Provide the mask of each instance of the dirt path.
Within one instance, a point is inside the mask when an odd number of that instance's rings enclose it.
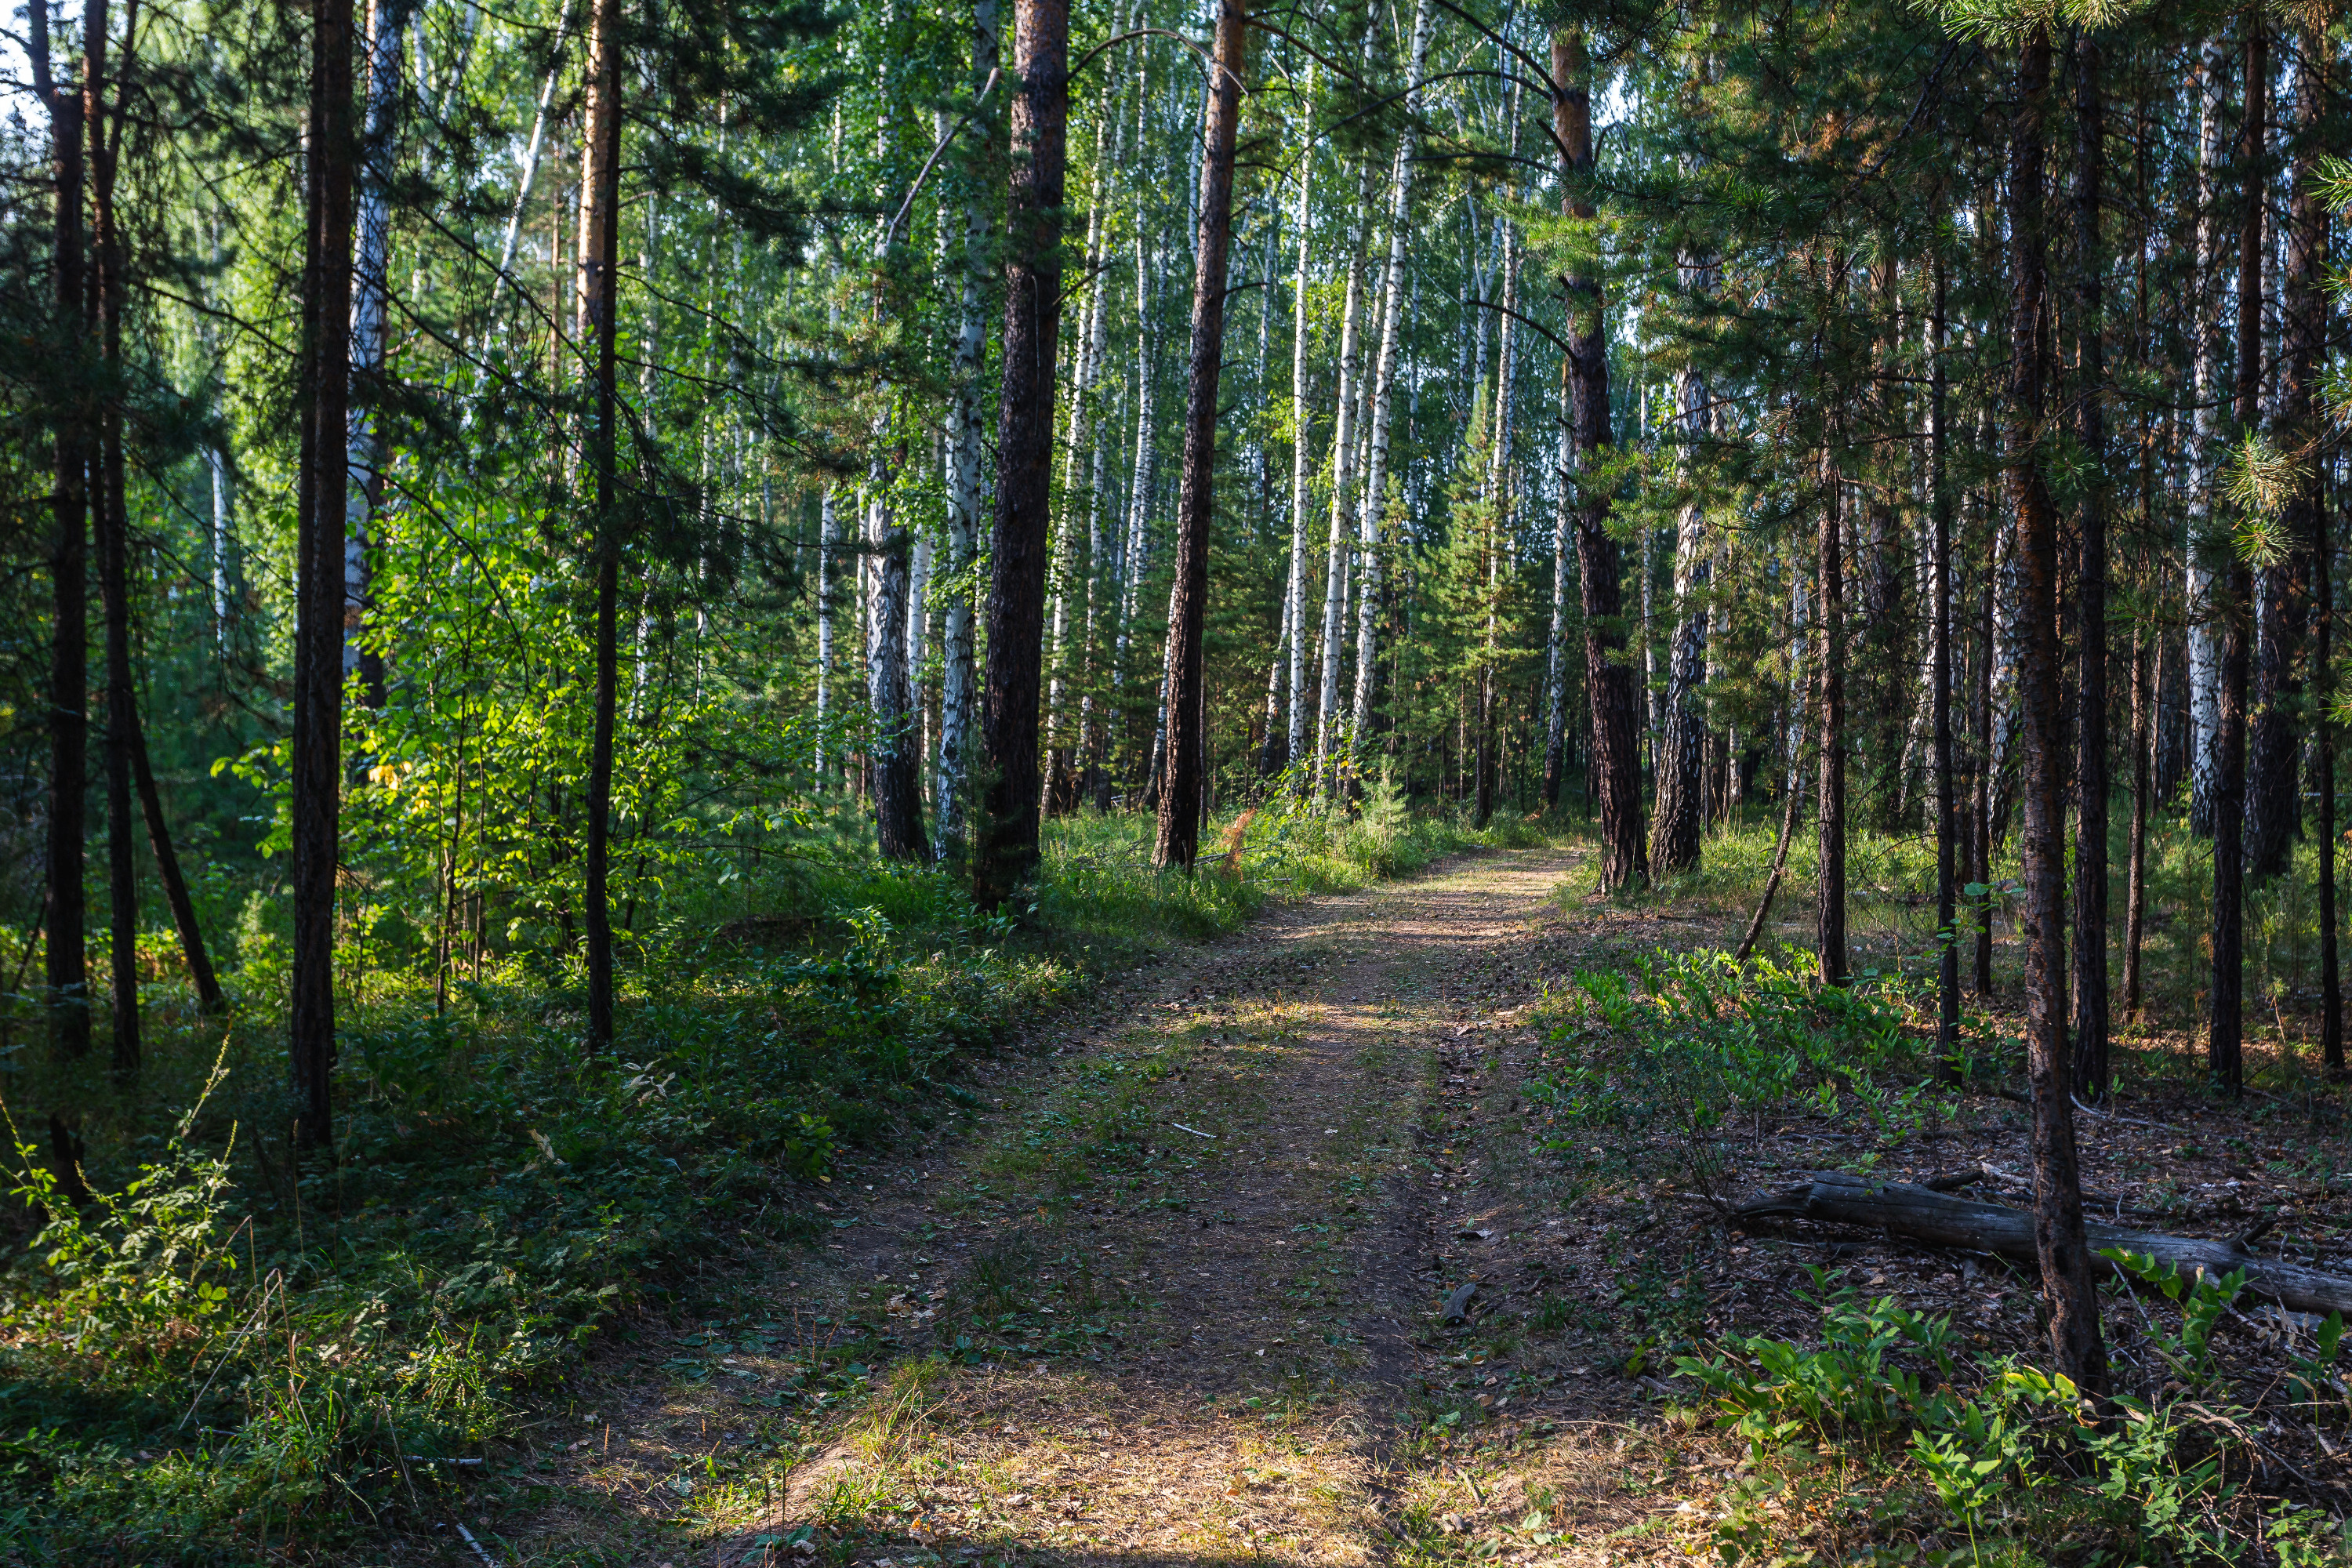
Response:
[[[1527,850],[1463,858],[1421,879],[1272,911],[1235,936],[1184,952],[1055,1021],[1037,1050],[981,1081],[985,1108],[968,1132],[929,1152],[845,1174],[823,1208],[837,1234],[814,1250],[783,1254],[754,1301],[657,1348],[667,1389],[629,1385],[654,1368],[643,1354],[583,1393],[578,1437],[554,1433],[566,1502],[518,1545],[523,1560],[700,1563],[1265,1560],[1345,1564],[1394,1557],[1401,1541],[1451,1528],[1449,1509],[1494,1502],[1446,1458],[1458,1423],[1548,1436],[1623,1405],[1559,1366],[1489,1366],[1444,1316],[1447,1300],[1474,1284],[1473,1318],[1546,1277],[1500,1261],[1547,1242],[1544,1183],[1487,1180],[1466,1108],[1491,1089],[1496,1113],[1518,1110],[1513,1087],[1487,1078],[1517,1038],[1516,1016],[1605,916],[1562,917],[1558,890],[1580,857]]]

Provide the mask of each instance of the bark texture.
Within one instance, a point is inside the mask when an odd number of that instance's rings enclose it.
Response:
[[[291,786],[293,912],[289,1051],[298,1142],[323,1148],[332,1137],[331,1081],[335,1023],[333,958],[341,750],[344,532],[353,219],[352,0],[314,0],[304,312],[300,459],[297,510],[298,585]]]
[[[615,986],[608,887],[614,738],[617,703],[617,606],[622,544],[617,482],[616,310],[622,66],[620,0],[593,0],[589,43],[589,87],[581,179],[577,336],[593,356],[593,423],[589,434],[594,479],[594,511],[592,560],[594,592],[593,739],[586,793],[585,901],[591,1042],[601,1048],[613,1043],[615,1030]]]
[[[2032,1149],[2035,1188],[2034,1237],[2057,1367],[2092,1395],[2105,1393],[2106,1371],[2090,1254],[2084,1229],[2066,1037],[2066,977],[2063,906],[2065,849],[2061,781],[2063,769],[2057,616],[2059,552],[2054,510],[2037,451],[2044,409],[2049,300],[2046,276],[2044,115],[2050,89],[2051,47],[2041,33],[2020,50],[2009,166],[2011,300],[2009,483],[2015,526],[2021,654],[2019,678],[2023,738],[2021,792],[2022,933],[2026,949],[2026,1043],[2032,1109]]]
[[[2024,1261],[2035,1259],[2040,1243],[2038,1216],[2028,1211],[1956,1196],[1927,1185],[1881,1181],[1844,1173],[1824,1173],[1811,1182],[1738,1205],[1732,1213],[1740,1220],[1790,1217],[1868,1227],[1930,1245],[1990,1252]],[[2087,1247],[2101,1252],[2115,1248],[2154,1258],[2188,1282],[2244,1268],[2246,1293],[2299,1312],[2352,1311],[2352,1279],[2254,1255],[2230,1242],[2134,1230],[2092,1223],[2083,1228]],[[2101,1278],[2111,1271],[2127,1282],[2133,1277],[2108,1259],[2094,1258],[2091,1271]]]
[[[1197,856],[1206,745],[1203,637],[1213,501],[1213,479],[1235,151],[1246,22],[1245,0],[1220,0],[1206,102],[1185,428],[1180,489],[1177,550],[1170,622],[1167,764],[1158,807],[1154,863],[1162,868],[1190,869]]]
[[[2109,796],[2106,631],[2107,503],[2101,222],[2105,165],[2105,111],[2101,88],[2102,53],[2095,32],[2084,29],[2074,47],[2077,140],[2075,201],[2075,311],[2079,346],[2075,428],[2088,478],[2079,509],[2080,546],[2077,575],[2078,670],[2074,699],[2076,709],[2074,887],[2073,965],[2073,1089],[2079,1100],[2096,1104],[2108,1089],[2109,1006],[2107,954]]]
[[[2218,608],[2221,620],[2213,821],[2212,974],[2209,989],[2209,1069],[2219,1087],[2235,1097],[2242,1088],[2243,826],[2246,784],[2248,664],[2253,584],[2247,564],[2232,552],[2228,564],[2227,589]],[[2263,215],[2260,179],[2269,68],[2266,33],[2258,12],[2249,14],[2243,48],[2244,100],[2237,161],[2241,182],[2238,332],[2234,416],[2241,430],[2252,430],[2259,420],[2262,368],[2262,305]]]
[[[1048,560],[1056,356],[1061,310],[1060,236],[1066,184],[1068,0],[1019,0],[1016,5],[1008,250],[992,574],[986,612],[988,662],[982,694],[982,797],[977,833],[974,892],[984,909],[997,910],[1034,876],[1038,852],[1040,780],[1038,737],[1045,594]]]
[[[1612,499],[1605,484],[1590,481],[1612,447],[1607,346],[1600,279],[1573,273],[1561,280],[1570,305],[1566,332],[1571,436],[1577,464],[1576,539],[1584,625],[1584,663],[1592,734],[1590,777],[1600,820],[1602,884],[1609,889],[1642,888],[1649,879],[1637,751],[1637,701],[1632,668],[1623,661],[1627,637],[1622,621],[1622,574],[1617,544],[1606,530]],[[1555,29],[1551,38],[1551,77],[1560,89],[1552,109],[1562,161],[1564,215],[1589,223],[1596,212],[1582,192],[1592,169],[1589,55],[1580,29]]]

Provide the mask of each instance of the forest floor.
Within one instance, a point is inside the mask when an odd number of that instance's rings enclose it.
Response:
[[[652,1321],[593,1360],[529,1435],[529,1489],[479,1493],[469,1545],[446,1531],[414,1545],[441,1561],[734,1568],[746,1564],[1604,1563],[1700,1553],[1754,1465],[1748,1447],[1691,1415],[1692,1388],[1669,1389],[1670,1356],[1731,1331],[1810,1337],[1809,1266],[1843,1267],[1853,1286],[1953,1317],[1962,1346],[2008,1352],[2034,1346],[2034,1282],[2012,1268],[1794,1226],[1773,1237],[1741,1235],[1695,1184],[1760,1191],[1869,1150],[1888,1175],[1988,1164],[1991,1196],[2025,1159],[2022,1110],[1991,1093],[1886,1137],[1795,1104],[1743,1130],[1730,1162],[1705,1172],[1604,1159],[1525,1090],[1576,1023],[1570,976],[1656,949],[1721,943],[1735,910],[1611,904],[1590,893],[1582,852],[1556,847],[1460,857],[1415,879],[1275,907],[1241,931],[1123,975],[974,1074],[979,1113],[933,1142],[839,1169],[818,1208],[832,1235],[814,1247],[772,1247],[701,1317]],[[2326,1216],[2328,1173],[2350,1167],[2339,1123],[2288,1151],[2255,1122],[2193,1148],[2159,1103],[2126,1098],[2085,1161],[2094,1203],[2145,1199],[2147,1160],[2172,1171],[2178,1216],[2226,1231],[2262,1203]],[[2341,1510],[2352,1457],[2323,1438],[2286,1466]]]

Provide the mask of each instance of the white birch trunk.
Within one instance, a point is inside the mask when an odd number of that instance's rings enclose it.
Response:
[[[943,622],[941,705],[934,790],[938,851],[942,858],[960,853],[967,832],[968,767],[976,707],[973,582],[982,507],[983,411],[982,381],[987,327],[987,280],[991,247],[988,204],[976,190],[967,202],[964,274],[953,351],[945,446],[947,570],[950,583]],[[972,74],[975,84],[983,83],[998,68],[997,0],[975,0],[972,27]]]
[[[1320,699],[1318,702],[1315,767],[1317,794],[1328,793],[1336,745],[1342,616],[1350,544],[1355,529],[1354,462],[1356,448],[1357,380],[1360,367],[1363,286],[1363,252],[1370,192],[1369,166],[1360,181],[1350,241],[1341,336],[1325,601],[1322,632]]]
[[[1559,787],[1564,788],[1570,668],[1567,642],[1570,577],[1573,480],[1579,459],[1573,431],[1566,365],[1562,374],[1552,542],[1552,595],[1547,665],[1548,711],[1546,771]]]
[[[817,625],[815,772],[820,789],[827,783],[827,751],[831,739],[831,675],[834,662],[835,613],[834,579],[838,525],[834,489],[827,486],[820,498],[820,523],[816,583]]]
[[[404,11],[393,0],[373,0],[369,8],[365,104],[356,210],[350,346],[352,395],[346,419],[346,461],[350,477],[345,500],[343,674],[346,680],[362,669],[366,612],[372,597],[370,552],[375,515],[382,500],[383,445],[376,415],[385,360],[394,115],[402,89],[401,23]],[[380,665],[371,664],[373,682],[381,684]]]
[[[2221,189],[2224,176],[2223,117],[2230,58],[2217,46],[2204,59],[2197,174],[2197,280],[2192,305],[2194,409],[2186,547],[2186,605],[2189,706],[2190,826],[2194,833],[2210,836],[2218,768],[2220,656],[2214,587],[2212,499],[2221,428],[2220,323],[2231,266],[2223,257],[2225,215],[2221,209]]]
[[[516,194],[503,234],[499,261],[484,310],[482,331],[475,349],[477,363],[473,399],[468,400],[460,428],[469,426],[488,377],[487,354],[497,335],[497,306],[501,290],[509,281],[520,235],[523,217],[541,158],[550,106],[563,68],[564,48],[571,34],[572,5],[568,0],[560,12],[553,57],[536,101],[532,121],[519,165]]]
[[[1292,373],[1293,464],[1291,492],[1292,539],[1286,599],[1286,621],[1289,627],[1286,766],[1296,769],[1307,752],[1306,650],[1304,604],[1306,598],[1310,461],[1307,357],[1309,336],[1309,268],[1312,231],[1309,193],[1312,155],[1299,159],[1297,205],[1298,251],[1294,280],[1294,335]],[[1314,95],[1318,64],[1309,62],[1307,98],[1311,102]],[[1305,774],[1293,773],[1298,790],[1305,793]]]
[[[1382,586],[1381,530],[1386,510],[1394,387],[1402,325],[1403,269],[1410,214],[1411,179],[1415,142],[1412,121],[1420,104],[1417,84],[1425,68],[1430,37],[1429,0],[1417,0],[1407,79],[1406,123],[1400,135],[1393,169],[1388,220],[1389,246],[1381,289],[1380,348],[1374,375],[1363,502],[1360,510],[1355,693],[1350,725],[1351,741],[1360,747],[1370,729],[1378,647],[1378,619]]]

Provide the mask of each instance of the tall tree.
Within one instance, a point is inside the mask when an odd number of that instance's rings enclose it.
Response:
[[[2077,337],[2076,430],[2086,480],[2079,507],[2080,541],[2076,594],[2079,647],[2075,702],[2077,720],[2073,976],[2074,1038],[2073,1085],[2080,1099],[2095,1103],[2106,1094],[2109,1082],[2109,1013],[2107,954],[2109,793],[2106,651],[2107,500],[2102,221],[2105,120],[2101,79],[2101,46],[2094,30],[2083,29],[2073,43],[2076,122],[2074,328]]]
[[[2244,842],[2242,837],[2246,782],[2248,651],[2253,584],[2247,561],[2232,549],[2222,598],[2213,822],[2212,969],[2209,993],[2208,1067],[2218,1085],[2235,1097],[2242,1088],[2242,999]],[[2259,427],[2262,367],[2263,204],[2262,174],[2269,68],[2267,36],[2259,8],[2246,13],[2243,49],[2243,99],[2237,163],[2240,184],[2239,303],[2233,418],[2242,433]]]
[[[888,476],[906,460],[906,451],[878,441],[869,474],[866,547],[873,565],[874,589],[866,647],[867,697],[874,728],[871,763],[878,848],[890,859],[929,861],[931,853],[924,830],[920,790],[919,715],[910,684],[908,647],[913,533],[898,516]]]
[[[1390,478],[1395,384],[1400,360],[1412,187],[1416,142],[1413,118],[1420,107],[1419,82],[1426,68],[1431,31],[1428,0],[1417,0],[1407,66],[1407,87],[1403,102],[1406,121],[1399,134],[1391,180],[1388,222],[1388,255],[1381,280],[1379,349],[1374,371],[1364,490],[1360,513],[1357,623],[1357,657],[1350,730],[1360,767],[1373,723],[1379,634],[1384,588],[1383,532]]]
[[[1640,888],[1649,881],[1636,737],[1636,700],[1631,668],[1622,661],[1627,638],[1622,617],[1622,573],[1616,542],[1608,530],[1613,479],[1607,471],[1612,441],[1607,336],[1600,277],[1579,269],[1561,279],[1568,308],[1566,359],[1576,471],[1562,478],[1578,488],[1575,524],[1584,628],[1584,660],[1592,742],[1589,770],[1600,817],[1602,884],[1611,889]],[[1596,216],[1588,190],[1593,173],[1590,55],[1581,28],[1563,26],[1551,34],[1554,131],[1560,153],[1563,214],[1589,225]]]
[[[2106,1371],[2091,1260],[2084,1228],[2066,1037],[2066,976],[2063,905],[2065,858],[2058,624],[2059,542],[2042,455],[2050,309],[2046,273],[2044,122],[2050,89],[2051,43],[2038,22],[2020,50],[2009,166],[2011,309],[2008,449],[2009,484],[2015,523],[2021,656],[2019,679],[2022,728],[2021,927],[2026,949],[2027,1055],[2031,1085],[2036,1244],[2057,1367],[2089,1395],[2105,1394]]]
[[[339,844],[342,688],[344,531],[353,233],[352,0],[313,0],[302,352],[300,457],[297,515],[298,594],[291,789],[293,919],[289,1041],[298,1141],[306,1147],[325,1147],[332,1137],[331,1074],[335,1031],[334,957],[335,892]]]
[[[1840,420],[1832,415],[1821,453],[1816,574],[1818,602],[1813,628],[1820,648],[1817,665],[1820,746],[1817,825],[1816,952],[1821,982],[1827,985],[1844,985],[1848,977],[1845,852],[1846,812],[1846,726],[1844,679],[1844,542],[1842,538],[1843,480],[1837,458]]]
[[[1931,240],[1927,351],[1929,377],[1927,484],[1932,533],[1932,690],[1936,815],[1938,1000],[1937,1057],[1941,1079],[1957,1083],[1962,1076],[1958,1047],[1959,997],[1958,932],[1956,923],[1956,865],[1959,827],[1951,705],[1953,679],[1951,535],[1953,506],[1948,486],[1947,326],[1948,300],[1941,232]]]
[[[371,541],[383,490],[383,440],[378,411],[383,400],[390,298],[391,224],[396,132],[402,93],[402,32],[409,0],[368,0],[365,96],[359,164],[351,349],[352,397],[346,441],[347,491],[342,574],[346,605],[342,659],[346,676],[358,675],[363,701],[379,710],[385,700],[383,660],[364,637],[370,600]]]
[[[1203,637],[1213,505],[1213,483],[1234,176],[1247,17],[1244,0],[1220,0],[1205,105],[1186,416],[1178,514],[1177,554],[1171,595],[1167,764],[1159,800],[1154,863],[1162,868],[1191,869],[1198,849],[1206,729]]]
[[[2220,198],[2228,56],[2218,41],[2200,61],[2198,72],[2200,109],[2197,155],[2196,275],[2189,305],[2192,349],[2193,437],[2186,544],[2188,636],[2187,658],[2190,715],[2189,753],[2191,831],[2208,837],[2213,832],[2220,769],[2222,618],[2228,611],[2217,602],[2216,562],[2229,551],[2226,538],[2216,538],[2213,506],[2219,442],[2221,314],[2224,288],[2226,213]]]
[[[86,1054],[90,1042],[84,880],[85,795],[87,784],[88,537],[87,451],[91,370],[85,363],[84,115],[82,84],[57,79],[51,67],[51,29],[46,0],[37,0],[25,39],[36,97],[47,109],[54,199],[51,261],[56,297],[49,326],[62,393],[53,404],[50,571],[52,588],[48,711],[50,764],[46,806],[45,1000],[53,1054],[68,1060]]]
[[[986,269],[992,244],[989,204],[979,186],[989,163],[977,154],[964,205],[965,231],[958,322],[951,357],[951,384],[947,429],[947,572],[957,585],[947,601],[943,619],[940,740],[934,784],[938,847],[943,856],[961,854],[964,846],[976,676],[971,593],[967,582],[976,561],[982,505],[983,424],[982,375],[986,349]],[[971,37],[973,91],[989,94],[1000,70],[997,0],[974,0]],[[974,137],[972,146],[992,147],[993,137]]]
[[[2313,718],[2319,821],[2316,837],[2322,991],[2321,1052],[2324,1067],[2336,1074],[2344,1068],[2342,1003],[2336,906],[2332,626],[2333,573],[2326,479],[2328,461],[2315,416],[2327,330],[2326,279],[2329,210],[2320,184],[2334,42],[2307,26],[2295,47],[2296,136],[2282,293],[2281,445],[2297,459],[2297,481],[2282,521],[2286,545],[2305,563],[2314,589],[2315,633],[2311,652]]]
[[[608,884],[617,690],[617,600],[623,543],[618,477],[617,329],[619,165],[623,121],[623,19],[621,0],[592,0],[587,69],[588,84],[580,177],[579,255],[574,341],[591,355],[593,409],[589,435],[594,487],[592,551],[594,597],[593,737],[586,804],[585,890],[591,1040],[599,1047],[610,1046],[615,1034],[615,988]]]
[[[104,626],[105,730],[103,761],[109,867],[110,967],[113,1067],[120,1075],[137,1070],[142,1054],[137,943],[139,909],[131,763],[136,723],[131,640],[128,516],[124,455],[122,318],[129,294],[122,273],[125,258],[116,205],[123,85],[109,68],[109,6],[96,0],[86,12],[83,77],[91,197],[90,259],[101,384],[91,485]],[[120,75],[128,81],[137,20],[136,0],[129,0]]]
[[[1010,201],[1007,215],[1006,306],[1003,338],[996,493],[990,589],[985,609],[988,658],[982,700],[982,800],[976,845],[975,893],[984,909],[998,910],[1034,873],[1038,854],[1039,797],[1038,722],[1061,296],[1060,247],[1066,174],[1068,0],[1016,0]]]

